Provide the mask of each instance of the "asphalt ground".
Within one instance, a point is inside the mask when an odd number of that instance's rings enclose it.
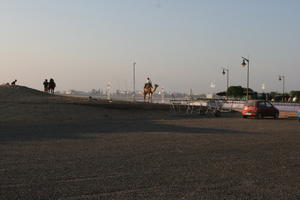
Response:
[[[64,199],[68,200],[87,199],[220,199],[300,199],[300,124],[297,120],[285,119],[274,120],[270,119],[243,119],[235,117],[207,118],[191,118],[178,117],[165,119],[124,119],[120,120],[100,119],[64,123],[40,124],[0,124],[0,199]]]

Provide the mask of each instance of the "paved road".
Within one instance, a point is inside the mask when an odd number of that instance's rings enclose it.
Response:
[[[44,126],[18,126],[0,127],[0,199],[64,199],[68,200],[87,199],[217,199],[300,199],[300,123],[295,120],[275,120],[267,119],[263,120],[231,118],[202,118],[198,119],[138,120],[110,121],[106,120],[72,124],[53,125],[48,127]]]

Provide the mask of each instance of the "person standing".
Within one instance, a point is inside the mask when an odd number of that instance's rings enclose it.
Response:
[[[50,93],[52,93],[53,95],[54,91],[54,90],[56,86],[56,84],[52,78],[51,78],[49,82],[49,89]]]
[[[45,79],[45,81],[43,83],[44,88],[44,92],[48,92],[49,90],[49,83],[47,79]]]

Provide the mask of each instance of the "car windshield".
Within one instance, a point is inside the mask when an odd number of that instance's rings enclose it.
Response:
[[[251,106],[255,107],[255,103],[257,102],[254,101],[250,101],[246,103],[245,106]]]

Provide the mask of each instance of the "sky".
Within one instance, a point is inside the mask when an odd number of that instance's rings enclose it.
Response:
[[[247,69],[241,67],[242,55],[250,60],[250,87],[261,93],[263,83],[266,87],[265,91],[282,91],[282,83],[278,79],[278,75],[285,75],[286,91],[300,90],[300,61],[299,57],[300,47],[300,1],[294,0],[140,0],[0,0],[0,83],[6,83],[18,78],[18,84],[42,90],[42,83],[45,78],[54,78],[57,84],[57,90],[77,89],[87,91],[100,88],[105,89],[107,84],[111,83],[113,89],[132,90],[133,86],[133,62],[136,62],[136,88],[141,89],[147,77],[151,78],[153,83],[157,83],[167,91],[176,92],[188,92],[190,88],[195,93],[208,93],[226,90],[226,76],[222,75],[222,67],[228,68],[230,73],[230,85],[241,85],[246,88]],[[210,88],[211,82],[215,84],[215,88]]]

